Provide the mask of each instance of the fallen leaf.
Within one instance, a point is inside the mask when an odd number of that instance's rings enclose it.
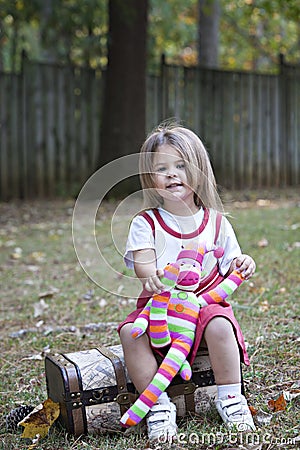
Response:
[[[43,292],[39,294],[39,299],[48,298],[52,298],[54,295],[55,294],[59,292],[59,289],[55,288],[52,288],[51,290]]]
[[[261,410],[259,410],[257,414],[255,419],[258,424],[262,426],[270,424],[271,421],[273,417],[273,415],[265,412]]]
[[[261,335],[257,337],[255,341],[256,346],[257,346],[264,342],[265,338],[263,335]]]
[[[94,295],[94,291],[92,290],[88,290],[88,291],[83,297],[84,300],[88,300],[88,301],[92,299]]]
[[[269,244],[268,240],[266,238],[262,238],[257,244],[259,248],[264,248],[268,246]]]
[[[258,199],[256,202],[257,206],[262,207],[269,207],[271,205],[271,201],[268,199]]]
[[[257,409],[250,405],[249,404],[249,408],[252,416],[253,416],[257,415],[258,411]]]
[[[104,308],[107,304],[107,302],[103,297],[99,302],[99,304],[100,308]]]
[[[29,259],[34,262],[41,263],[45,262],[46,258],[46,254],[44,252],[36,251],[34,252],[33,252],[29,255]]]
[[[286,292],[286,288],[285,287],[281,287],[276,293],[283,294]]]
[[[34,265],[28,265],[27,268],[27,270],[34,273],[40,271],[40,268],[38,266]]]
[[[124,288],[124,285],[120,285],[117,290],[117,293],[120,294]]]
[[[12,247],[16,245],[16,242],[13,240],[9,240],[3,245],[6,247]]]
[[[34,355],[22,358],[21,361],[28,360],[41,360],[39,361],[43,360],[43,358],[41,354],[36,354]]]
[[[270,306],[269,305],[268,301],[266,300],[265,300],[261,302],[259,306],[259,310],[263,312],[264,312],[268,311]]]
[[[295,248],[300,248],[300,242],[298,241],[294,242],[292,245],[292,249]]]
[[[33,305],[34,309],[34,318],[36,318],[42,315],[49,307],[49,305],[43,300],[45,299],[41,299],[41,300]]]
[[[23,435],[20,437],[25,438],[34,439],[38,434],[42,438],[47,435],[51,426],[59,416],[60,412],[60,407],[59,403],[55,403],[50,399],[48,399],[39,405],[27,416],[18,424],[24,427]]]
[[[298,230],[296,229],[300,228],[300,223],[294,223],[296,224],[292,224],[290,228],[292,230]]]
[[[35,439],[32,439],[32,443],[33,444],[29,445],[28,450],[34,450],[37,446],[39,443],[41,436],[38,434]]]
[[[270,399],[268,402],[268,405],[271,411],[272,410],[274,412],[283,411],[286,409],[287,403],[284,393],[282,392],[281,394],[274,399]]]
[[[293,389],[290,391],[283,391],[283,393],[282,393],[284,397],[287,402],[291,401],[299,396],[300,396],[300,390],[298,389]]]
[[[10,256],[11,256],[11,258],[16,260],[21,258],[22,256],[23,251],[22,248],[18,247],[16,247],[13,252]]]

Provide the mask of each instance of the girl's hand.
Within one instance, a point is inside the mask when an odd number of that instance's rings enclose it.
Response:
[[[166,286],[160,281],[160,277],[164,276],[164,271],[161,269],[157,269],[156,274],[149,277],[146,281],[144,285],[144,288],[148,291],[152,293],[158,294],[162,292],[162,291],[166,289]]]
[[[249,255],[243,254],[242,255],[235,259],[235,268],[244,276],[245,280],[246,280],[250,279],[253,275],[255,271],[256,267],[256,265],[254,261]]]

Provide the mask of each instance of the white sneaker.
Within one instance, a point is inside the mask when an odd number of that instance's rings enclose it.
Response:
[[[232,397],[230,396],[219,399],[215,401],[216,407],[221,417],[226,425],[229,429],[233,428],[237,428],[238,431],[253,431],[256,429],[253,420],[251,413],[246,400],[243,395],[237,395]]]
[[[167,403],[161,404],[156,404],[152,407],[147,416],[146,419],[148,433],[148,437],[150,442],[157,441],[161,443],[165,443],[174,441],[177,435],[176,414],[176,406],[171,402]]]

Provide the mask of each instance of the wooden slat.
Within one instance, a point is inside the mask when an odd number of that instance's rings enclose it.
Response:
[[[5,201],[9,200],[9,185],[8,162],[8,157],[9,153],[8,148],[8,141],[10,130],[8,113],[9,115],[9,108],[6,106],[9,104],[8,97],[9,95],[7,87],[8,86],[9,78],[7,75],[1,74],[0,93],[0,146],[1,150],[0,155],[0,187],[1,199]]]
[[[163,119],[176,118],[195,131],[203,141],[209,152],[216,172],[218,183],[228,188],[294,186],[300,183],[299,138],[300,118],[299,110],[300,98],[300,68],[283,66],[279,76],[177,67],[163,65],[161,77],[157,75],[147,78],[147,133]],[[23,73],[17,76],[0,74],[0,199],[42,197],[60,194],[74,195],[99,165],[99,140],[101,123],[103,86],[102,75],[90,70],[39,64],[25,61]]]

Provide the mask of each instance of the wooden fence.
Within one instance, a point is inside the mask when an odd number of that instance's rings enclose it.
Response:
[[[152,80],[153,101],[150,110],[157,111],[157,99],[161,91],[161,117],[175,117],[181,119],[201,137],[210,154],[218,183],[229,188],[252,188],[296,185],[300,183],[300,67],[290,67],[282,65],[280,75],[270,75],[242,72],[234,72],[170,66],[164,66],[162,80]],[[157,112],[153,117],[157,118]]]
[[[51,65],[35,64],[27,62],[21,75],[0,75],[0,120],[1,178],[0,199],[5,200],[12,198],[27,198],[75,194],[83,183],[94,170],[99,147],[99,129],[101,118],[101,74],[91,71]]]
[[[148,76],[147,81],[147,125],[148,131],[162,120],[168,118],[177,118],[197,132],[204,142],[210,154],[217,178],[218,183],[228,188],[280,187],[300,184],[299,152],[300,142],[299,134],[300,122],[300,68],[282,66],[280,75],[266,75],[169,66],[163,65],[161,77]],[[99,140],[101,123],[102,89],[102,73],[90,70],[26,62],[20,75],[0,74],[0,200],[6,201],[12,198],[27,198],[63,195],[75,195],[86,180],[94,171],[101,155]]]

